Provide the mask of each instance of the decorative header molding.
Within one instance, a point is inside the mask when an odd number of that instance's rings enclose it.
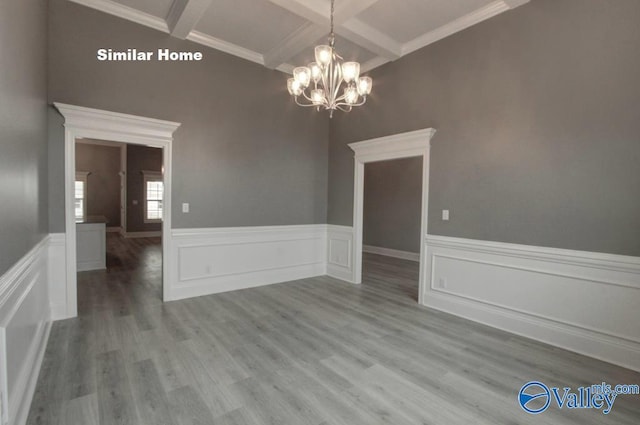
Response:
[[[106,111],[66,104],[56,102],[54,105],[65,118],[65,127],[75,129],[90,129],[93,131],[107,131],[111,133],[121,133],[135,136],[142,140],[147,138],[159,142],[163,141],[168,142],[173,139],[173,133],[180,125],[180,123],[155,119],[120,113]]]
[[[388,159],[393,159],[386,157],[393,152],[394,157],[406,157],[411,156],[412,151],[417,156],[422,155],[424,151],[429,149],[431,138],[435,135],[436,131],[433,127],[424,129],[387,136],[349,144],[348,146],[355,152],[356,159],[366,158],[366,162],[370,162],[375,157],[383,156]]]

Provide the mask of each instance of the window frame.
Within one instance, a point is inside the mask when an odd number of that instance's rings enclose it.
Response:
[[[162,223],[163,218],[156,219],[152,219],[148,218],[148,209],[147,188],[147,183],[150,182],[158,182],[158,181],[162,183],[163,194],[161,202],[162,202],[162,217],[164,217],[164,181],[162,172],[156,171],[142,171],[143,177],[143,223]]]
[[[75,175],[74,186],[74,205],[78,198],[75,195],[75,182],[79,181],[83,183],[83,196],[82,200],[83,202],[83,206],[82,217],[78,217],[75,213],[75,207],[74,210],[74,214],[76,222],[81,221],[86,221],[87,217],[87,206],[88,184],[88,175],[91,173],[87,171],[76,171]]]

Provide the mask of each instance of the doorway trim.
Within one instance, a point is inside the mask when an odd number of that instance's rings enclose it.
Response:
[[[63,116],[65,120],[65,207],[66,301],[66,318],[77,317],[76,231],[74,211],[75,148],[76,139],[85,138],[120,142],[162,148],[163,152],[164,186],[164,202],[162,230],[163,278],[163,300],[169,299],[169,262],[166,257],[170,254],[171,240],[171,193],[172,171],[172,149],[173,133],[182,124],[173,122],[59,103],[55,102],[54,106]]]
[[[422,202],[420,240],[419,296],[418,302],[422,303],[426,284],[425,267],[426,241],[428,218],[429,161],[430,141],[436,131],[434,127],[348,144],[355,154],[354,161],[354,191],[353,220],[354,242],[352,246],[353,270],[352,282],[358,284],[362,282],[363,217],[364,201],[364,167],[366,163],[413,157],[422,157]]]

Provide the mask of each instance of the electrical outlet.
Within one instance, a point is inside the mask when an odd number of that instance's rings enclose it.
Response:
[[[447,287],[447,282],[446,278],[440,277],[438,283],[439,288],[441,288],[443,289]]]

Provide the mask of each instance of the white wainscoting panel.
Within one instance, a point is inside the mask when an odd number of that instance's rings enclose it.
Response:
[[[0,389],[3,398],[4,422],[13,425],[23,425],[26,421],[31,401],[35,388],[51,325],[48,280],[48,258],[50,238],[47,236],[0,278]]]
[[[106,232],[104,223],[78,223],[76,226],[77,271],[85,271],[106,269]]]
[[[66,273],[66,255],[65,246],[66,240],[65,233],[49,234],[48,255],[48,272],[49,294],[51,309],[52,320],[59,320],[69,318],[67,306],[68,301],[67,296]]]
[[[570,350],[640,371],[640,258],[605,254],[427,235],[427,273],[429,286],[425,291],[422,304]]]
[[[169,294],[165,294],[165,298],[173,300],[258,286],[317,276],[326,274],[326,225],[293,225],[291,226],[272,226],[225,228],[187,229],[173,229],[172,234],[171,251],[168,259],[172,276]]]
[[[350,282],[355,283],[353,258],[352,257],[354,238],[353,227],[336,225],[327,225],[327,274],[332,277]]]

